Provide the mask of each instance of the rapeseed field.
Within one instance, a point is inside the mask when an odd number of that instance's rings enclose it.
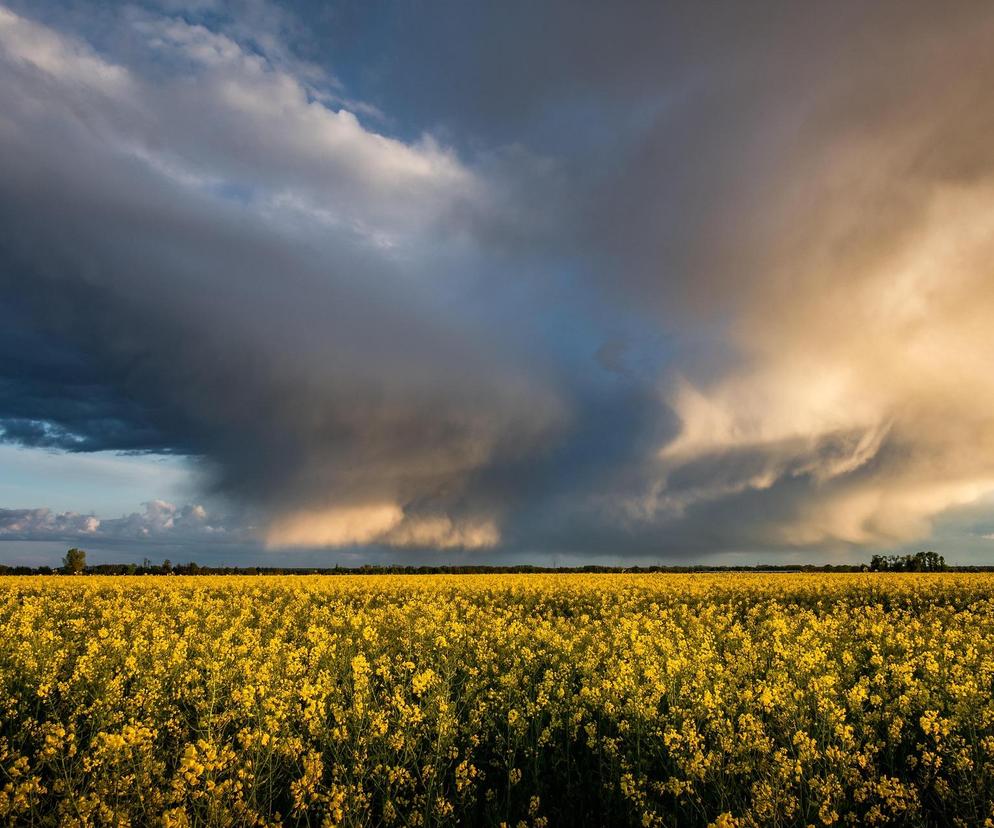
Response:
[[[982,575],[568,575],[127,578],[33,577],[0,579],[0,823],[13,825],[256,826],[500,825],[551,828],[560,825],[707,826],[880,825],[992,825],[994,802],[994,577]]]

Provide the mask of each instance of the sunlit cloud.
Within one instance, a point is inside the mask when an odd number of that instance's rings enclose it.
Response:
[[[932,519],[943,511],[975,501],[994,490],[994,379],[989,368],[994,351],[994,294],[990,290],[989,260],[994,247],[994,220],[987,208],[994,193],[994,169],[970,182],[917,181],[913,207],[894,197],[888,180],[861,194],[891,213],[894,229],[865,236],[849,217],[863,168],[899,167],[926,148],[912,144],[900,148],[867,146],[841,170],[834,164],[809,169],[810,187],[823,193],[809,214],[792,218],[783,228],[810,238],[803,256],[773,244],[764,257],[768,277],[750,282],[734,331],[734,341],[744,358],[743,366],[708,383],[679,382],[669,399],[682,424],[679,436],[661,449],[660,458],[670,468],[749,451],[759,458],[743,476],[706,481],[689,496],[695,502],[745,489],[768,489],[782,479],[802,480],[806,493],[793,510],[768,528],[770,541],[799,547],[834,541],[865,545],[880,545],[928,537]],[[852,182],[853,188],[830,195],[828,178]]]
[[[499,532],[493,520],[468,519],[455,521],[446,515],[424,516],[407,516],[396,503],[377,503],[358,506],[346,506],[316,511],[299,512],[281,517],[270,525],[265,539],[271,548],[291,547],[346,546],[366,544],[379,544],[398,547],[460,548],[471,549],[495,546],[499,541]]]

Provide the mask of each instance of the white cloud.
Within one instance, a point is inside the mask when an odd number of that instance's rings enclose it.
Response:
[[[124,68],[110,64],[95,54],[91,48],[81,41],[65,37],[46,27],[23,18],[0,5],[0,48],[8,61],[36,70],[49,79],[64,83],[67,88],[77,90],[81,87],[119,97],[135,92],[128,73]]]
[[[0,95],[20,101],[19,111],[9,110],[6,120],[20,130],[39,117],[49,121],[56,112],[76,129],[99,137],[101,144],[146,164],[154,173],[166,176],[177,184],[218,194],[228,187],[269,212],[285,204],[334,221],[380,244],[414,242],[463,202],[482,199],[482,184],[456,157],[427,134],[411,144],[366,129],[351,110],[334,107],[313,88],[312,79],[292,74],[297,65],[246,49],[227,36],[176,18],[140,14],[132,23],[136,31],[173,68],[168,78],[146,78],[139,69],[117,64],[96,54],[86,43],[19,16],[0,6],[0,62],[19,70],[0,83]],[[75,99],[82,87],[93,96],[82,109]]]
[[[213,519],[202,505],[194,504],[179,506],[160,500],[143,503],[144,509],[118,518],[105,518],[73,512],[55,512],[47,508],[23,509],[0,509],[0,540],[141,540],[154,539],[174,541],[217,540],[227,537],[243,539],[241,531],[231,530],[222,519]]]

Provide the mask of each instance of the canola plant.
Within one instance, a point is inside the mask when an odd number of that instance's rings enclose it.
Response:
[[[994,809],[994,577],[983,575],[556,575],[461,576],[75,577],[0,577],[0,824],[85,826],[412,825],[600,826],[993,825]]]

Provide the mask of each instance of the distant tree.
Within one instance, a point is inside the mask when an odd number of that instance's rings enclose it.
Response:
[[[161,569],[164,574],[170,574],[172,570],[171,562],[167,557],[163,562]]]
[[[84,572],[86,565],[86,554],[84,550],[75,547],[68,550],[63,560],[63,568],[66,574],[80,574]]]
[[[948,570],[944,557],[931,550],[918,552],[913,555],[892,556],[873,555],[869,566],[870,571],[913,572],[935,572]]]
[[[916,553],[915,560],[919,567],[919,571],[944,571],[948,568],[943,557],[931,550]]]

